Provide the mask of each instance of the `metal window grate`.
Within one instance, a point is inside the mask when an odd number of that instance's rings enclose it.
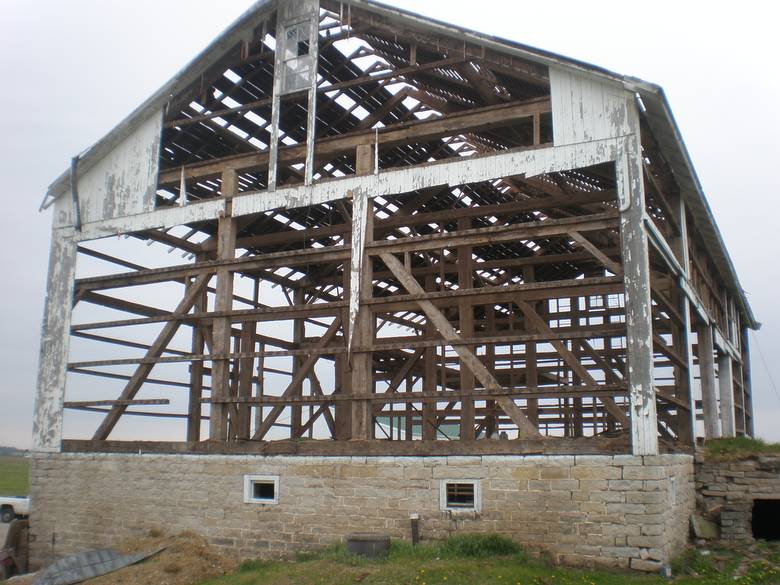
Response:
[[[446,501],[447,507],[474,508],[475,504],[475,487],[473,483],[448,483],[446,486]]]

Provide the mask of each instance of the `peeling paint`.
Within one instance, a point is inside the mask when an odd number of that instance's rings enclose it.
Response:
[[[362,189],[353,190],[351,255],[350,276],[349,317],[347,349],[349,355],[351,351],[354,331],[359,309],[361,294],[361,285],[366,236],[367,214],[372,207],[369,197],[366,191]]]
[[[162,121],[162,111],[157,115],[152,116],[102,159],[84,173],[79,173],[78,183],[81,218],[82,224],[115,218],[119,218],[152,211],[154,207],[156,194]],[[74,224],[72,211],[64,215],[55,213],[55,228]]]
[[[568,68],[550,67],[551,101],[553,116],[554,145],[558,146],[628,135],[632,133],[629,113],[634,106],[633,95],[624,89],[623,85],[605,80],[600,80],[590,75],[578,73]]]
[[[59,451],[62,435],[63,405],[64,401],[70,329],[70,320],[76,261],[76,245],[68,230],[53,230],[50,253],[47,294],[45,302],[42,328],[37,386],[33,425],[33,449],[37,451]]]

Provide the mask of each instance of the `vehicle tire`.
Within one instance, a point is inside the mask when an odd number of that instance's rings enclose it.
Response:
[[[15,519],[15,514],[12,509],[7,508],[0,510],[0,520],[4,523],[9,523]]]

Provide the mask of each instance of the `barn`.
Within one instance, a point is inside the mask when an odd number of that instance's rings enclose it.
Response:
[[[747,331],[757,326],[661,87],[640,79],[365,0],[260,0],[179,73],[98,142],[80,154],[50,187],[41,206],[54,216],[35,412],[31,531],[33,564],[157,530],[195,532],[243,558],[276,556],[322,547],[360,530],[408,539],[413,518],[425,539],[459,532],[498,532],[567,564],[659,570],[686,541],[694,499],[693,457],[698,439],[753,434]]]

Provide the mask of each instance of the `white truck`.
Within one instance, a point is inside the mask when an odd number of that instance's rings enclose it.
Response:
[[[0,496],[0,520],[4,523],[8,523],[18,517],[25,517],[29,515],[30,502],[28,497],[19,496],[13,497],[6,497]]]

